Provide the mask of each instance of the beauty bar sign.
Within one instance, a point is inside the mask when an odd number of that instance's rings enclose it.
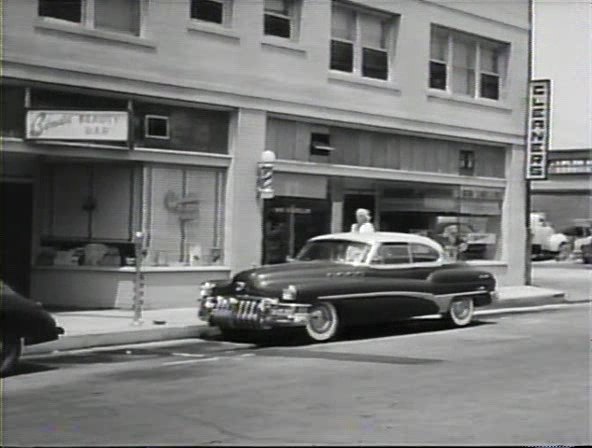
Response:
[[[32,140],[52,140],[127,141],[129,121],[127,111],[105,111],[29,110],[26,117],[26,138]]]
[[[526,174],[526,179],[531,180],[545,180],[547,177],[547,155],[549,144],[550,120],[551,80],[532,80],[529,85],[530,90],[529,97],[528,122],[527,147]]]

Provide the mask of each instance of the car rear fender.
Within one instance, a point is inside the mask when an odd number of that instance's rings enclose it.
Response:
[[[427,280],[431,282],[433,291],[435,295],[460,293],[489,291],[494,291],[496,286],[496,281],[494,276],[490,273],[485,271],[468,268],[451,268],[436,271],[429,275]]]

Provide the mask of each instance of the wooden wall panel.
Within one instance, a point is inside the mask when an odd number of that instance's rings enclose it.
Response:
[[[427,172],[459,174],[459,155],[461,150],[470,150],[475,152],[475,176],[504,178],[505,174],[505,150],[500,148],[412,136],[391,134],[335,127],[330,128],[331,144],[335,149],[328,158],[310,155],[310,136],[314,125],[278,119],[269,119],[268,123],[266,147],[274,151],[279,159],[306,161],[347,165]]]

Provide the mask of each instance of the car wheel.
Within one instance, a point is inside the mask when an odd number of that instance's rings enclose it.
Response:
[[[461,299],[456,299],[451,302],[449,310],[445,317],[451,323],[456,327],[462,327],[468,325],[472,320],[474,313],[474,303],[472,298],[463,298]]]
[[[312,306],[309,312],[309,318],[305,328],[309,338],[316,342],[326,342],[336,338],[340,329],[340,322],[337,310],[333,304],[326,302],[322,302]]]
[[[1,356],[0,373],[2,377],[12,372],[16,366],[21,353],[21,339],[13,335],[7,334],[1,336],[0,345]]]

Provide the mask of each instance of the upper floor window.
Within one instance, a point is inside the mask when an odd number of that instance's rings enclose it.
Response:
[[[83,6],[83,0],[39,0],[38,14],[42,17],[49,17],[76,23],[81,23],[83,18],[82,12]]]
[[[391,54],[393,50],[394,31],[395,23],[393,16],[360,10],[333,3],[332,12],[331,45],[331,52],[330,69],[356,74],[364,77],[387,80],[389,76]]]
[[[506,44],[472,36],[438,27],[432,27],[430,51],[429,76],[429,88],[444,90],[455,94],[478,98],[497,100],[501,99],[504,80],[506,63],[510,47]]]
[[[46,17],[80,24],[91,28],[139,36],[141,32],[141,4],[143,0],[39,0],[38,14],[42,17]]]
[[[190,15],[191,19],[224,25],[228,25],[230,20],[231,0],[191,0],[191,4]]]
[[[298,18],[298,9],[300,5],[299,0],[265,0],[264,13],[264,34],[290,39],[296,38]]]

